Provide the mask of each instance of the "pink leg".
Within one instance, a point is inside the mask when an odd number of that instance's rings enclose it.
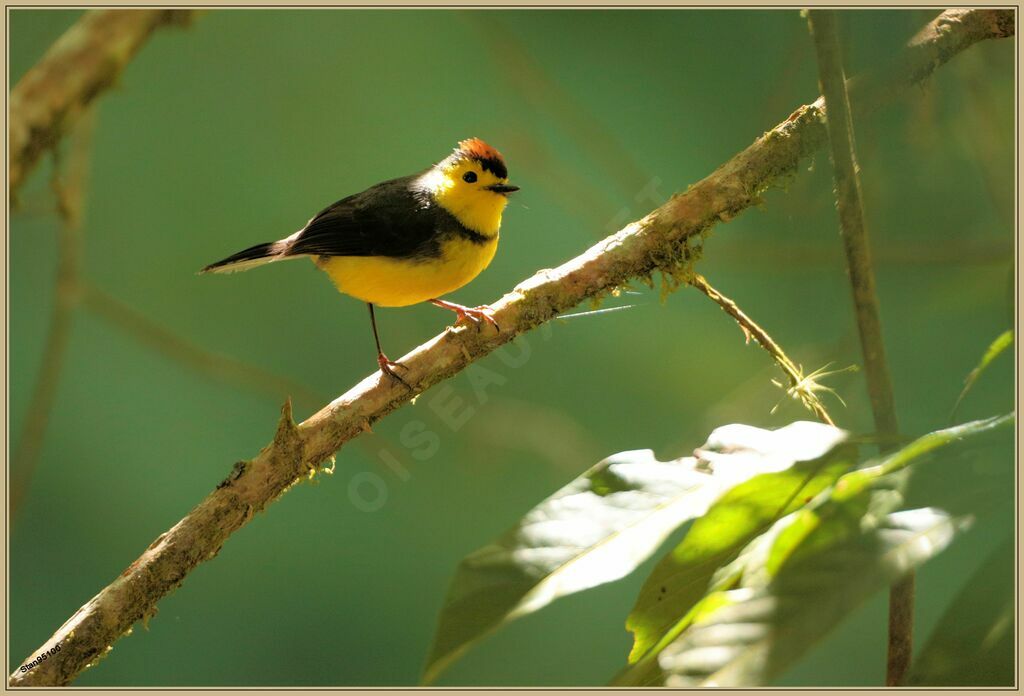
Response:
[[[489,307],[484,305],[473,308],[437,299],[431,299],[430,302],[435,305],[455,312],[457,316],[457,323],[468,319],[478,324],[483,320],[494,326],[497,332],[501,330],[493,316],[493,310]]]
[[[368,302],[368,305],[374,337],[377,349],[377,360],[379,368],[381,372],[390,376],[397,380],[411,390],[411,386],[403,379],[398,375],[394,368],[407,369],[406,366],[391,360],[385,355],[381,349],[375,319],[373,305]]]

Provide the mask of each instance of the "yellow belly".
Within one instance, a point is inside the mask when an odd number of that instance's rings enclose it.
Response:
[[[329,257],[315,262],[326,272],[339,291],[366,302],[385,307],[407,306],[439,297],[463,286],[477,276],[493,259],[498,241],[497,236],[492,240],[482,245],[462,238],[452,239],[443,245],[441,255],[435,259],[413,261],[379,257]]]

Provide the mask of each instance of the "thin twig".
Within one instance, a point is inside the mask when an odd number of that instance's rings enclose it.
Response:
[[[180,584],[198,564],[215,556],[226,539],[298,481],[329,459],[346,443],[419,393],[448,378],[522,334],[580,303],[661,269],[677,270],[687,239],[759,202],[758,193],[796,169],[801,158],[826,142],[822,103],[802,108],[686,192],[555,269],[540,271],[492,305],[500,331],[464,326],[442,333],[402,358],[404,379],[415,387],[411,390],[378,372],[371,375],[298,426],[292,422],[290,404],[285,404],[274,440],[252,459],[238,462],[226,479],[176,525],[158,537],[137,560],[74,615],[31,656],[61,647],[46,660],[24,673],[17,671],[8,678],[11,685],[64,685],[104,652],[136,622],[155,613],[157,602]],[[947,11],[931,27],[925,50],[911,49],[907,65],[918,68],[909,72],[892,69],[866,80],[859,96],[895,93],[928,75],[957,52],[982,39],[1006,35],[994,32],[992,19],[979,22],[973,13],[1008,16],[1012,30],[1013,10]]]
[[[82,306],[153,350],[202,374],[208,375],[222,381],[271,396],[276,399],[289,395],[311,407],[324,402],[323,396],[291,379],[233,357],[210,351],[166,329],[117,298],[87,281],[81,287]]]
[[[899,432],[891,380],[885,356],[878,302],[861,197],[852,119],[836,23],[836,12],[829,10],[811,10],[808,19],[818,59],[820,83],[828,112],[827,127],[834,173],[837,203],[864,362],[869,395],[877,433],[884,441],[897,438]],[[898,685],[909,667],[912,651],[914,574],[909,575],[894,586],[890,592],[889,636],[886,685]]]
[[[88,178],[89,156],[94,126],[94,112],[90,110],[79,120],[72,140],[65,173],[60,165],[58,151],[54,150],[54,163],[51,187],[55,195],[60,219],[57,242],[57,265],[55,281],[55,300],[39,374],[13,458],[10,487],[10,520],[15,519],[29,487],[38,462],[50,414],[54,403],[69,339],[73,315],[80,299],[78,290],[82,263],[82,245],[81,224]]]
[[[836,425],[814,392],[823,388],[804,374],[801,368],[794,363],[768,333],[739,308],[735,301],[725,296],[707,282],[706,278],[699,274],[695,274],[689,282],[717,304],[736,321],[748,342],[752,338],[765,349],[787,376],[791,387],[790,391],[798,397],[805,407],[814,412],[821,421],[831,425]]]
[[[21,78],[10,93],[9,112],[9,195],[13,197],[42,154],[56,144],[98,95],[115,84],[125,67],[155,29],[167,25],[188,23],[194,10],[108,10],[88,11],[54,43],[41,60]]]
[[[709,431],[724,422],[732,422],[738,419],[738,414],[767,399],[767,389],[776,366],[772,363],[757,371],[731,389],[717,395],[703,410],[701,414],[700,425]],[[852,345],[857,341],[855,328],[850,331],[827,342],[821,341],[806,345],[802,349],[811,363],[825,364],[830,356],[849,354]],[[686,451],[689,440],[685,438],[669,441],[665,446],[665,452]],[[743,405],[737,410],[737,404]]]

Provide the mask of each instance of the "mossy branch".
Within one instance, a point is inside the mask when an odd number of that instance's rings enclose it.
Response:
[[[194,10],[155,10],[102,10],[88,11],[54,43],[41,60],[21,78],[10,93],[9,110],[9,195],[12,199],[43,153],[53,148],[92,102],[104,91],[114,85],[126,66],[156,28],[187,23],[192,18]]]
[[[344,444],[424,390],[448,378],[517,337],[584,301],[661,270],[674,273],[685,254],[687,240],[757,203],[761,192],[798,168],[799,161],[827,142],[822,100],[794,111],[792,116],[683,193],[555,269],[542,270],[491,305],[501,330],[461,327],[447,330],[400,359],[409,369],[401,374],[413,390],[375,372],[298,426],[292,422],[290,404],[285,405],[274,440],[250,460],[237,463],[228,477],[181,521],[159,537],[120,576],[76,612],[29,660],[59,645],[61,649],[33,669],[10,675],[10,685],[64,685],[100,656],[137,621],[155,614],[157,602],[180,584],[198,564],[215,556],[227,538],[304,476],[333,457]],[[913,70],[896,69],[866,77],[861,88],[853,91],[854,108],[866,111],[876,106],[863,95],[896,93],[927,76],[956,53],[981,40],[1006,35],[1007,21],[1012,34],[1013,10],[959,10],[944,13],[926,29],[928,38],[899,59]]]

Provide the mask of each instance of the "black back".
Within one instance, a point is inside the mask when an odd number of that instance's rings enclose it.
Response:
[[[398,258],[435,257],[440,254],[440,242],[452,234],[460,234],[463,228],[454,217],[431,200],[415,183],[422,174],[382,182],[364,191],[340,200],[318,213],[290,243],[284,255],[357,256],[380,256]]]

